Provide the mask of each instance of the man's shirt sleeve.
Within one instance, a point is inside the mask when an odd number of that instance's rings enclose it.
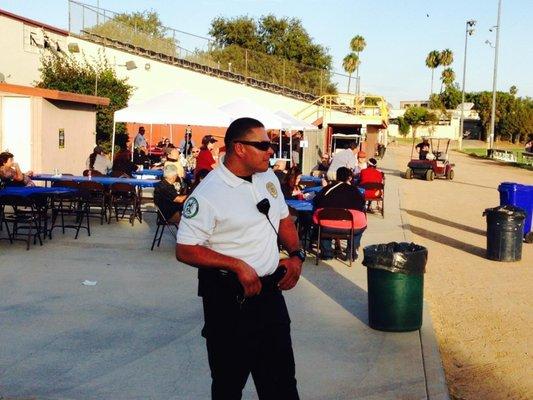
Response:
[[[203,196],[193,193],[187,200],[184,205],[177,235],[177,243],[188,245],[205,245],[212,234],[215,227],[215,212],[212,206]]]

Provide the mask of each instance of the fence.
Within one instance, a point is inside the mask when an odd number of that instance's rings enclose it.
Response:
[[[118,13],[91,5],[69,0],[69,32],[84,38],[92,40],[99,38],[103,40],[110,40],[125,46],[155,53],[164,57],[177,59],[244,77],[244,82],[251,80],[268,83],[312,96],[346,91],[350,79],[350,92],[354,93],[356,89],[356,79],[347,75],[294,62],[268,54],[250,50],[234,45],[223,47],[218,47],[212,39],[170,28],[164,27],[153,33],[147,33],[136,26],[125,25],[117,20]]]

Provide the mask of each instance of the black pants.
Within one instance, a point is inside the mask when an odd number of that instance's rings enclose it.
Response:
[[[284,298],[281,292],[272,288],[265,288],[260,295],[247,299],[241,304],[242,297],[234,290],[236,286],[219,283],[208,293],[202,293],[203,299],[205,324],[202,334],[206,339],[209,363],[211,371],[212,383],[212,400],[228,400],[241,399],[243,389],[251,372],[260,400],[299,400],[296,384],[294,359],[290,334],[290,321]]]

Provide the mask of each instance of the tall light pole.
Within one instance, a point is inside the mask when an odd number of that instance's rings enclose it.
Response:
[[[461,106],[460,125],[459,130],[458,147],[460,151],[462,148],[462,142],[464,126],[464,114],[465,92],[466,71],[467,51],[468,37],[474,33],[474,27],[476,24],[476,20],[466,20],[465,38],[464,59],[463,66],[462,89],[462,99]]]
[[[497,74],[498,58],[499,44],[500,24],[501,10],[501,6],[502,0],[498,0],[498,4],[497,25],[492,29],[496,29],[495,54],[494,59],[493,82],[492,104],[491,117],[490,130],[490,134],[487,140],[487,147],[492,148],[494,143],[495,125],[496,98],[497,82]]]

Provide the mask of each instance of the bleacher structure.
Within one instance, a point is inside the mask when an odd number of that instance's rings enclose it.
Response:
[[[317,119],[332,110],[340,112],[364,117],[369,115],[368,109],[373,108],[372,112],[381,116],[384,121],[389,117],[386,102],[381,96],[361,95],[337,95],[312,93],[292,88],[274,81],[263,80],[239,72],[221,69],[219,65],[214,66],[212,60],[208,60],[199,56],[197,50],[191,51],[181,46],[176,37],[177,33],[184,34],[205,40],[209,39],[179,31],[172,28],[164,28],[168,34],[166,38],[155,37],[115,21],[117,14],[112,11],[81,3],[73,0],[69,0],[69,34],[74,37],[107,47],[112,48],[207,75],[237,83],[309,103],[298,113],[300,118],[306,118],[308,114],[317,113]],[[101,25],[113,23],[111,32],[102,32]],[[81,23],[75,28],[74,17],[76,13],[81,16]]]

